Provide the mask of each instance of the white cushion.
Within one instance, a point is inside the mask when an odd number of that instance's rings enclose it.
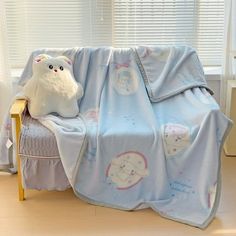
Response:
[[[34,59],[33,64],[33,75],[26,84],[23,89],[24,96],[28,99],[28,108],[30,113],[32,117],[38,117],[46,115],[50,113],[55,112],[64,117],[72,117],[76,116],[79,112],[78,104],[78,100],[83,96],[83,89],[81,85],[75,81],[73,74],[72,63],[68,58],[64,56],[54,57],[44,54],[40,54]]]

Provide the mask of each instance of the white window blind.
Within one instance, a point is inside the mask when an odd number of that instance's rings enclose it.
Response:
[[[111,15],[111,0],[25,0],[4,0],[6,10],[7,32],[11,67],[22,67],[25,63],[32,50],[39,48],[77,47],[84,46],[94,46],[111,45],[111,26],[112,22]]]
[[[193,46],[199,54],[200,58],[204,65],[220,65],[221,61],[224,19],[224,0],[3,0],[6,12],[7,36],[9,56],[12,68],[23,67],[30,53],[37,48],[95,46],[102,46],[129,47],[143,44],[148,45],[187,44]]]
[[[114,32],[113,39],[113,44],[118,47],[126,47],[143,44],[159,45],[176,44],[186,44],[190,45],[196,49],[203,64],[206,65],[220,65],[221,63],[223,39],[224,15],[224,0],[114,0],[113,17],[113,28]]]

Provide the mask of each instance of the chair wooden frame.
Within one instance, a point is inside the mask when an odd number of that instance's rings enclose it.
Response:
[[[18,186],[19,200],[22,201],[25,199],[24,192],[24,190],[22,182],[21,163],[21,162],[19,154],[19,150],[20,136],[22,124],[22,115],[26,107],[27,103],[28,102],[24,99],[17,99],[12,105],[10,110],[10,114],[11,118],[15,120],[15,130],[12,132],[15,132],[16,142],[16,158],[17,162],[18,178]]]

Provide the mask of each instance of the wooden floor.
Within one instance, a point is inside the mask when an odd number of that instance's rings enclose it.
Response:
[[[202,230],[169,220],[163,218],[153,211],[149,209],[132,212],[127,212],[106,208],[90,205],[76,198],[71,190],[63,192],[26,191],[27,200],[21,203],[17,199],[17,180],[15,175],[4,174],[0,173],[0,236],[16,236],[14,235],[24,236],[28,235],[33,236],[38,235],[43,236],[50,235],[63,236],[79,235],[114,236],[138,235],[147,236],[151,235],[160,236],[178,236],[212,235],[219,236],[223,235],[228,236],[236,236],[236,157],[228,158],[222,157],[223,166],[222,171],[223,185],[221,203],[215,219],[206,230]]]

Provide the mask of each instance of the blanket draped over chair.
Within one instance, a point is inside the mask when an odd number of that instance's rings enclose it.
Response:
[[[232,123],[221,113],[217,104],[211,95],[206,83],[203,70],[196,53],[192,48],[184,46],[158,47],[141,46],[134,48],[121,49],[108,47],[100,48],[46,49],[33,51],[19,83],[23,85],[32,75],[32,58],[41,53],[46,53],[52,56],[64,55],[73,60],[74,75],[84,88],[84,95],[80,102],[80,115],[75,118],[64,118],[50,114],[37,120],[52,131],[55,135],[61,160],[69,181],[76,195],[89,203],[126,210],[136,210],[150,207],[164,217],[202,228],[206,227],[213,218],[219,203],[220,191],[220,155],[222,145]],[[7,164],[7,157],[0,157],[0,165],[4,160]]]

